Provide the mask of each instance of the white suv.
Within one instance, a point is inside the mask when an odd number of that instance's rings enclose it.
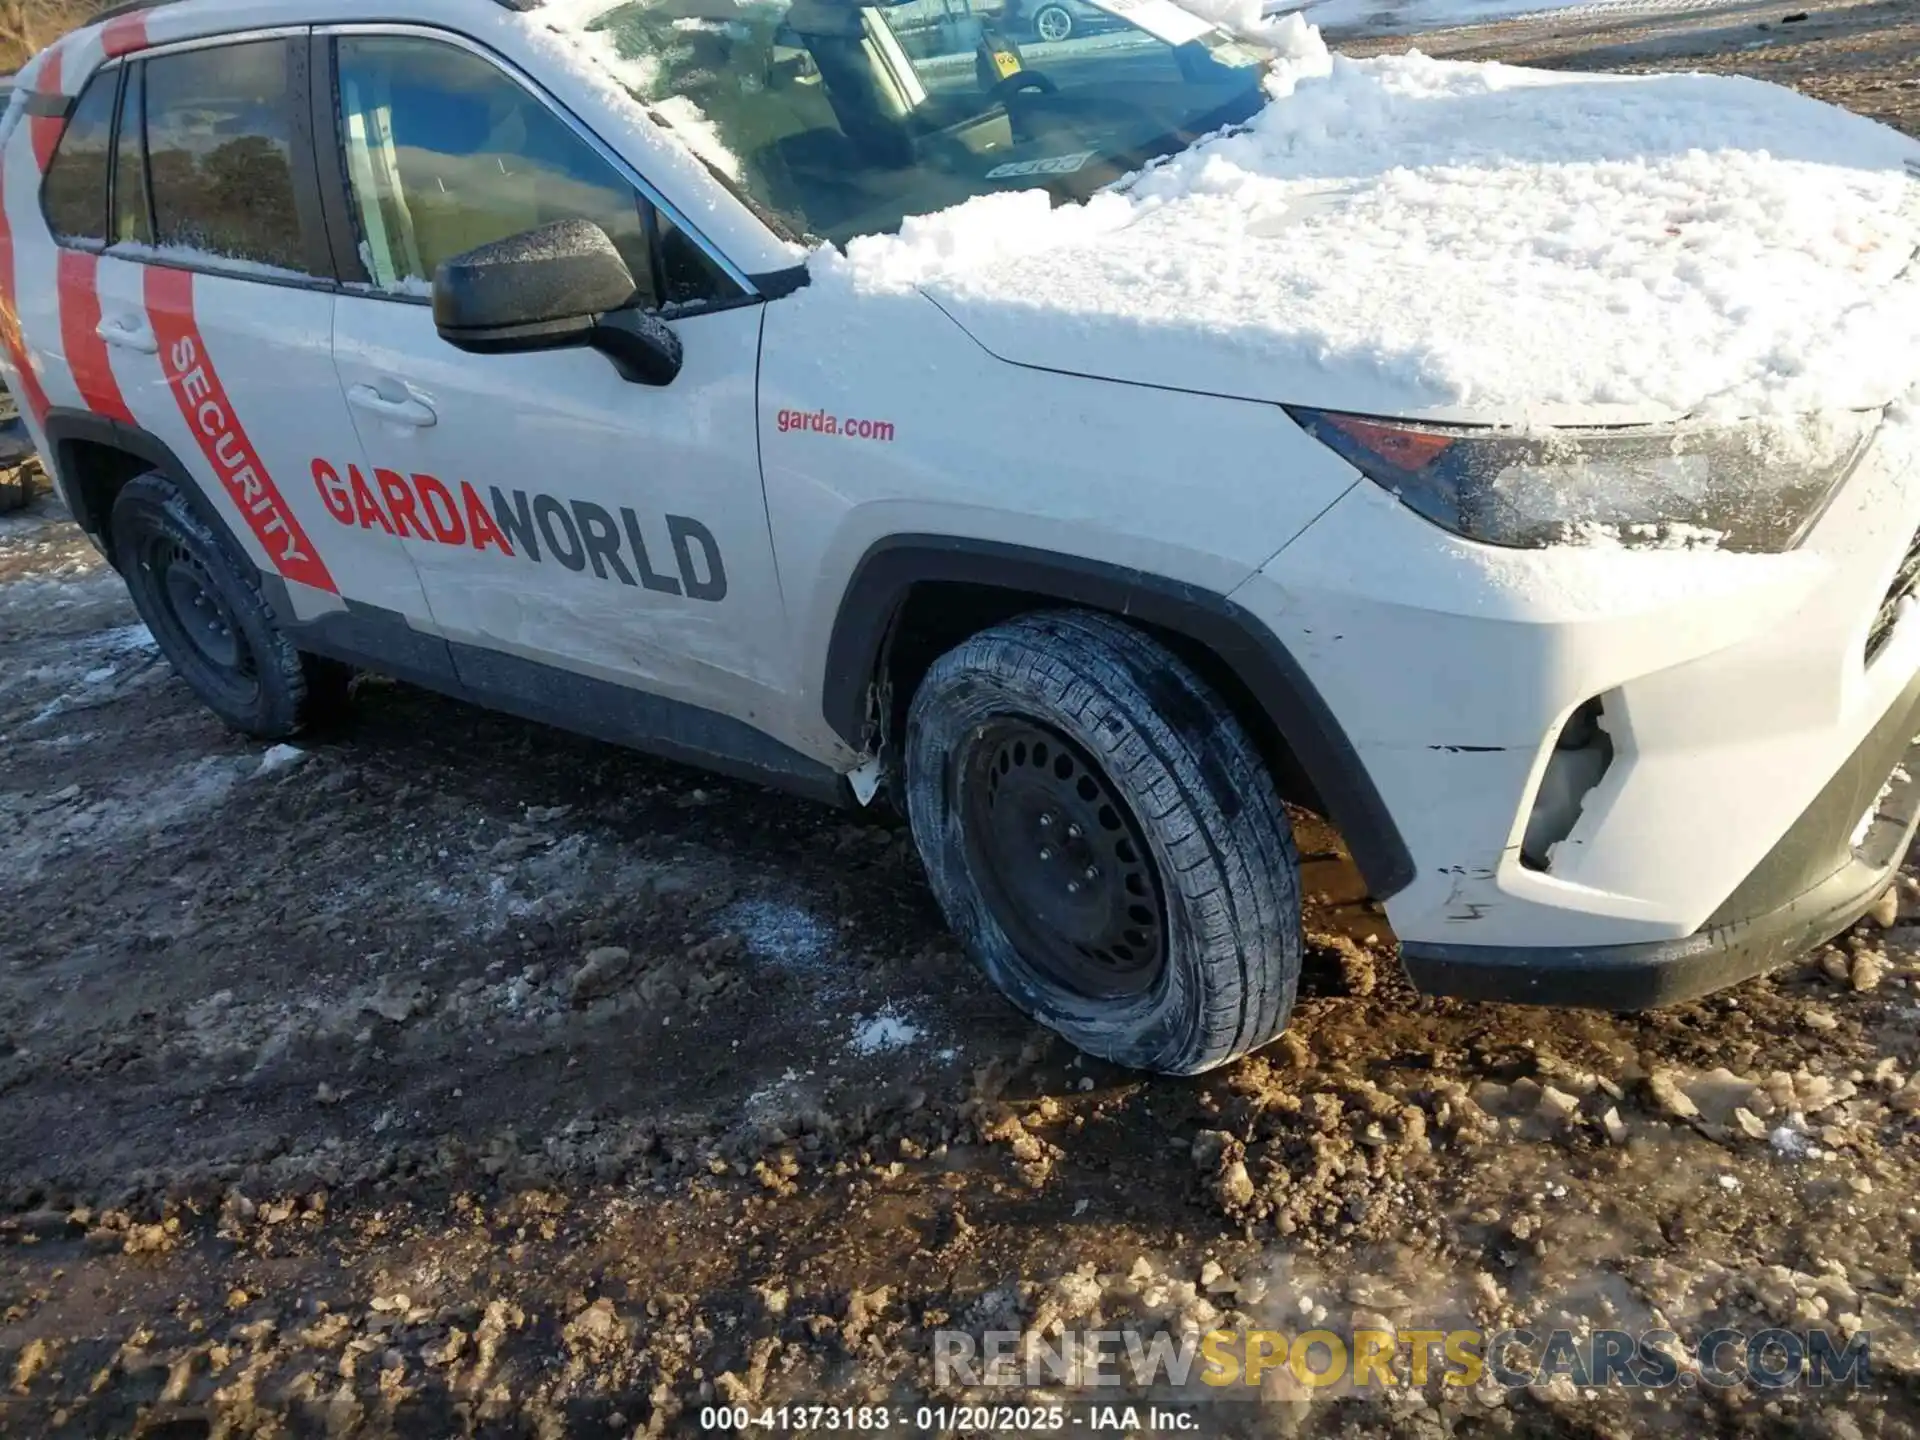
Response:
[[[1394,376],[1347,339],[1268,343],[1340,290],[1341,263],[1268,282],[1322,245],[1349,263],[1383,333],[1500,311],[1497,276],[1409,298],[1368,273],[1418,273],[1420,251],[1333,210],[1452,193],[1419,155],[1453,111],[1382,129],[1403,102],[1479,104],[1525,148],[1515,105],[1622,105],[1641,91],[1448,69],[1335,69],[1288,92],[1273,52],[1164,0],[1101,0],[1113,23],[1030,55],[992,23],[894,25],[885,6],[839,1],[186,0],[123,11],[67,36],[28,67],[0,134],[4,367],[69,509],[116,567],[178,674],[230,725],[284,737],[343,695],[352,666],[838,803],[902,800],[938,901],[974,956],[1015,1003],[1090,1051],[1133,1066],[1193,1073],[1265,1043],[1287,1024],[1301,962],[1300,869],[1283,796],[1330,815],[1392,923],[1413,982],[1436,993],[1627,1009],[1689,997],[1756,972],[1854,921],[1890,883],[1918,813],[1899,765],[1920,722],[1920,629],[1905,619],[1920,557],[1920,481],[1890,394],[1843,396],[1759,446],[1739,419],[1465,399]],[[1309,141],[1273,138],[1296,119],[1328,144],[1351,132],[1386,158],[1269,208],[1215,203],[1262,163],[1316,176]],[[1907,182],[1882,131],[1835,205],[1880,205]],[[1795,99],[1786,150],[1876,128]],[[1641,165],[1598,157],[1599,193],[1701,161],[1683,147]],[[1664,246],[1714,214],[1682,194],[1671,223],[1605,241]],[[1510,281],[1564,261],[1572,222],[1515,253]],[[1526,333],[1492,346],[1544,376],[1587,332],[1532,353]],[[966,229],[981,213],[1052,238],[1028,247]],[[1327,109],[1365,83],[1380,103]],[[1501,224],[1474,241],[1500,261]]]

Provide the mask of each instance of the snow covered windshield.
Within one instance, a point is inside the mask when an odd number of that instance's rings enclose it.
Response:
[[[905,216],[938,211],[985,193],[1043,186],[1072,200],[1259,109],[1265,53],[1165,0],[908,0],[873,6],[830,0],[735,4],[732,0],[641,0],[613,8],[592,26],[614,43],[622,82],[717,172],[790,235],[836,240],[896,229]]]

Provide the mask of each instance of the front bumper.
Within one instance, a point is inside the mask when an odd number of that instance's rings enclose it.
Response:
[[[1848,928],[1866,912],[1895,878],[1920,821],[1920,757],[1920,675],[1728,902],[1695,934],[1671,940],[1582,948],[1505,947],[1408,942],[1400,950],[1409,980],[1424,993],[1472,999],[1631,1011],[1689,1000],[1772,969]],[[1875,817],[1857,846],[1852,842],[1856,826],[1878,795]]]
[[[1845,842],[1915,734],[1913,678],[1920,672],[1920,614],[1907,605],[1882,629],[1887,601],[1920,541],[1920,425],[1882,427],[1882,432],[1800,549],[1780,556],[1568,547],[1519,553],[1470,544],[1421,521],[1378,487],[1361,481],[1232,595],[1284,643],[1325,703],[1406,846],[1412,879],[1379,893],[1418,984],[1447,992],[1631,1007],[1677,999],[1751,974],[1842,927],[1872,902],[1905,845],[1879,825],[1856,865]],[[1564,725],[1597,701],[1612,755],[1543,865],[1524,840]],[[1827,815],[1859,798],[1844,824]]]

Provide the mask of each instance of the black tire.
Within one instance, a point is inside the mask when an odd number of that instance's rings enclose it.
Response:
[[[262,739],[281,739],[298,732],[310,720],[334,713],[344,704],[350,672],[336,663],[302,655],[275,623],[246,561],[200,519],[177,485],[154,472],[129,482],[116,497],[110,520],[114,555],[136,608],[176,672],[208,707],[234,729]]]
[[[1102,614],[1070,611],[1029,615],[975,635],[933,663],[911,702],[903,759],[910,821],[934,894],[966,949],[1013,1004],[1091,1054],[1130,1067],[1173,1074],[1197,1074],[1253,1050],[1283,1031],[1296,996],[1302,952],[1298,858],[1288,817],[1257,749],[1224,703],[1184,663],[1146,634]],[[1080,824],[1071,854],[1044,837],[1063,834],[1076,815],[1094,817]]]

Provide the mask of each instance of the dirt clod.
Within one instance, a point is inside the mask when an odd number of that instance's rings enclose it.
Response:
[[[1852,988],[1857,991],[1869,991],[1876,988],[1888,972],[1888,963],[1885,955],[1877,951],[1863,950],[1853,956],[1849,978]]]
[[[1866,918],[1883,930],[1891,929],[1898,923],[1900,891],[1897,885],[1890,885],[1877,899],[1873,907],[1866,912]]]
[[[1683,1121],[1697,1119],[1700,1115],[1699,1108],[1670,1071],[1656,1071],[1647,1078],[1648,1093],[1659,1113],[1669,1118]]]
[[[624,946],[601,946],[588,951],[583,958],[583,962],[568,980],[568,992],[571,1003],[577,1007],[607,995],[623,981],[632,969],[633,959],[631,952]]]

